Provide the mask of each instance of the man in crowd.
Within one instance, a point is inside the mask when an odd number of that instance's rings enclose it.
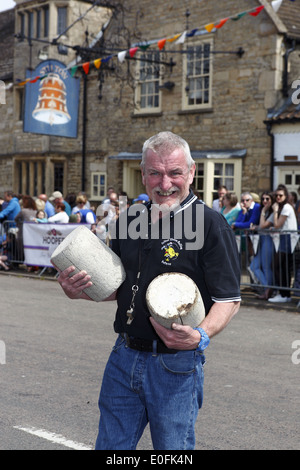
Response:
[[[236,221],[232,224],[232,228],[237,229],[245,229],[249,228],[253,225],[259,225],[260,215],[260,204],[253,201],[253,198],[250,192],[244,192],[241,196],[241,209],[237,217]]]
[[[204,205],[189,189],[194,177],[195,167],[187,142],[171,132],[162,132],[147,140],[144,145],[141,165],[143,182],[150,200],[145,206],[151,229],[163,219],[151,221],[154,208],[164,207],[163,211],[155,212],[161,217],[168,217],[172,234],[177,223],[195,223],[200,204],[204,219],[202,243],[197,247],[189,249],[185,230],[180,238],[164,238],[162,230],[158,229],[159,237],[146,236],[137,240],[130,237],[118,237],[118,228],[121,224],[122,214],[117,223],[116,238],[112,240],[112,249],[120,257],[126,272],[126,279],[120,287],[108,300],[117,299],[117,309],[114,327],[118,337],[104,373],[99,402],[100,412],[99,432],[96,444],[96,450],[135,449],[145,427],[149,421],[154,449],[166,450],[193,449],[195,445],[195,423],[203,397],[203,379],[204,351],[210,340],[226,326],[239,309],[240,298],[239,281],[239,262],[235,239],[231,228],[222,215]],[[146,290],[150,282],[158,275],[167,272],[180,272],[192,278],[199,288],[206,310],[205,319],[195,328],[175,323],[168,329],[160,325],[150,316],[145,299]],[[59,274],[58,281],[69,298],[90,300],[84,289],[92,285],[90,274],[84,271],[72,275],[75,268],[71,266]],[[166,263],[163,248],[176,243],[176,255]],[[128,320],[128,310],[132,300],[132,288],[138,281],[139,285],[130,322]],[[128,224],[137,216],[130,216]]]
[[[14,192],[9,190],[4,192],[4,200],[7,204],[5,208],[0,212],[0,223],[1,223],[6,220],[9,221],[14,221],[14,220],[16,216],[21,210],[21,209],[18,198],[14,196]]]

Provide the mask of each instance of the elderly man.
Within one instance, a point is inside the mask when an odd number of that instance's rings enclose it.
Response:
[[[204,205],[189,189],[194,177],[195,167],[187,142],[171,132],[162,132],[145,141],[141,165],[143,182],[150,199],[144,209],[151,222],[151,234],[138,240],[133,237],[118,237],[118,227],[122,224],[121,215],[117,223],[117,236],[112,241],[112,249],[121,257],[126,273],[126,280],[109,299],[116,299],[118,304],[114,326],[118,338],[109,359],[104,375],[99,399],[100,415],[99,432],[96,444],[97,450],[126,449],[135,449],[145,427],[149,421],[154,449],[193,449],[195,445],[194,427],[199,409],[202,405],[204,352],[211,338],[221,331],[238,311],[240,299],[239,282],[239,260],[233,233],[223,216]],[[171,330],[163,327],[151,317],[146,305],[145,296],[148,285],[157,275],[168,272],[180,272],[192,278],[200,290],[206,310],[206,317],[197,328],[174,323]],[[172,233],[177,221],[195,222],[199,203],[204,213],[203,240],[199,246],[189,249],[185,230],[180,238],[165,238],[160,228],[164,217],[168,217]],[[58,280],[67,295],[73,299],[90,299],[82,290],[91,285],[90,275],[83,271],[72,276],[73,266],[60,273]],[[132,286],[139,282],[132,315],[129,320],[128,311],[132,298]],[[176,244],[176,256],[166,261],[164,257],[164,248]],[[163,209],[156,211],[156,217],[151,221],[154,208]],[[128,216],[128,227],[136,216]],[[152,229],[156,234],[158,229],[159,237],[152,237]],[[185,218],[184,213],[193,215]]]
[[[236,221],[232,224],[232,228],[239,229],[244,229],[251,228],[252,224],[255,225],[259,225],[260,217],[260,204],[253,201],[253,198],[250,192],[244,192],[241,196],[241,209],[237,217]]]

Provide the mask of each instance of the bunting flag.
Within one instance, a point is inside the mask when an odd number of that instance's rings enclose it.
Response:
[[[129,54],[132,59],[138,50],[138,47],[134,47],[134,48],[129,49]]]
[[[225,19],[221,19],[219,23],[215,25],[215,28],[219,29],[227,22],[229,18],[223,18]]]
[[[90,69],[90,64],[91,63],[87,62],[83,64],[82,63],[82,67],[85,73],[88,74]]]
[[[256,8],[255,11],[251,12],[249,12],[249,15],[253,16],[257,16],[264,8],[264,6],[260,6]]]
[[[77,64],[69,68],[68,67],[64,70],[69,70],[72,77],[74,77],[79,67],[83,69],[86,74],[90,73],[91,65],[93,65],[98,69],[100,68],[101,64],[106,63],[113,58],[117,57],[120,63],[123,63],[128,53],[131,58],[134,57],[138,50],[146,51],[151,45],[156,44],[160,52],[164,49],[166,42],[178,44],[183,44],[187,38],[193,37],[196,33],[205,29],[208,33],[221,28],[226,24],[229,19],[236,21],[248,14],[251,16],[256,17],[264,8],[264,6],[259,6],[247,11],[243,11],[233,16],[220,19],[214,22],[208,23],[200,27],[192,29],[191,31],[185,31],[174,35],[169,38],[163,38],[156,41],[151,40],[133,47],[131,47],[127,50],[122,51],[104,58],[99,58],[90,62],[86,62],[81,64]],[[32,78],[21,81],[17,80],[17,85],[22,86],[28,83],[33,83],[46,77],[34,77]],[[271,3],[274,10],[277,12],[283,0],[273,0]]]
[[[100,68],[102,60],[101,59],[97,59],[95,60],[94,61],[94,66],[98,69]]]
[[[159,40],[157,44],[158,44],[159,51],[160,49],[161,51],[164,47],[167,40],[166,38],[164,39]]]

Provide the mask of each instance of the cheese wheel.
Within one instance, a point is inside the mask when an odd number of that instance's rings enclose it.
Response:
[[[110,296],[122,284],[125,279],[125,270],[119,257],[102,241],[85,226],[79,226],[70,233],[56,249],[53,253],[51,259],[52,264],[59,270],[62,271],[72,265],[77,269],[71,273],[71,277],[78,272],[84,270],[91,276],[92,286],[83,290],[92,300],[99,302]]]
[[[164,327],[171,329],[172,323],[177,323],[196,327],[201,323],[205,316],[205,310],[202,298],[198,288],[194,281],[189,277],[181,273],[163,273],[155,278],[148,286],[146,294],[146,300],[149,311],[154,319]]]

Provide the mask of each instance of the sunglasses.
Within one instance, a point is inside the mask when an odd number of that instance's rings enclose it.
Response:
[[[262,201],[266,200],[264,201],[270,201],[270,197],[262,197]]]
[[[276,194],[276,197],[280,197],[280,198],[285,196],[283,195],[285,194]]]
[[[252,199],[241,199],[241,202],[248,202]]]

